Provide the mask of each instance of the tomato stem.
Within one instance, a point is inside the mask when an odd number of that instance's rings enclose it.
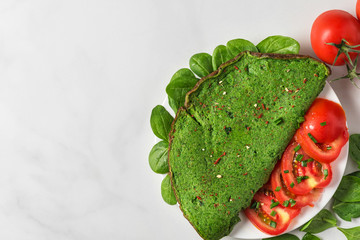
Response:
[[[349,66],[348,62],[347,64],[346,62],[346,66],[348,73],[348,74],[344,76],[330,81],[331,82],[336,81],[342,79],[349,79],[353,85],[359,89],[360,89],[360,87],[356,84],[355,79],[360,79],[360,73],[356,72],[357,64],[359,56],[358,54],[357,57],[356,57],[353,65]]]
[[[333,63],[334,66],[338,58],[341,54],[342,53],[344,53],[348,60],[348,62],[352,65],[350,66],[354,66],[354,65],[350,57],[349,52],[360,53],[360,51],[353,48],[357,48],[360,47],[360,43],[359,45],[353,45],[355,46],[349,45],[349,44],[347,40],[343,39],[342,38],[341,43],[338,44],[334,43],[326,43],[326,44],[337,47],[338,49],[338,51]]]

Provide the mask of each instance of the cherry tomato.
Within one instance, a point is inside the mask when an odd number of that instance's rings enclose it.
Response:
[[[352,46],[360,44],[360,23],[357,19],[347,12],[340,10],[330,10],[323,13],[317,17],[312,26],[311,33],[311,44],[313,49],[315,53],[320,59],[329,64],[333,64],[336,57],[339,49],[334,46],[326,44],[328,43],[341,44],[343,39],[347,40],[347,44]],[[346,54],[341,53],[337,59],[334,65],[344,65],[347,60]],[[357,54],[352,52],[349,53],[352,62],[354,60]]]
[[[301,208],[307,206],[314,206],[313,202],[317,201],[321,195],[322,189],[315,188],[305,195],[296,195],[290,192],[286,186],[283,179],[281,169],[281,165],[277,164],[271,175],[271,182],[272,190],[275,195],[275,196],[282,204],[286,203],[286,202],[290,204],[289,206],[293,205],[294,208]]]
[[[277,235],[283,233],[288,227],[292,219],[300,213],[300,209],[292,209],[286,208],[279,204],[275,206],[278,202],[277,199],[266,195],[258,191],[254,196],[252,205],[248,208],[244,210],[245,214],[252,223],[260,230],[268,234]]]
[[[340,136],[346,128],[346,118],[345,113],[343,109],[339,104],[329,100],[321,98],[317,98],[313,103],[307,112],[304,117],[305,121],[302,125],[306,132],[311,134],[318,142],[323,143],[330,143]]]
[[[315,160],[310,158],[305,152],[302,147],[296,151],[294,149],[299,148],[299,144],[296,142],[292,142],[287,148],[283,154],[281,161],[281,171],[284,182],[285,185],[290,192],[296,195],[306,195],[310,193],[314,188],[318,188],[323,187],[329,184],[331,180],[332,176],[331,168],[330,164],[325,163],[321,164],[321,168],[316,168],[312,169],[312,165],[311,162],[316,162]]]

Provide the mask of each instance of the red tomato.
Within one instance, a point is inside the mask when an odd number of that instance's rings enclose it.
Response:
[[[293,142],[293,143],[289,145],[283,154],[281,161],[281,171],[284,182],[288,190],[292,193],[296,195],[305,195],[310,193],[314,188],[318,188],[323,187],[329,184],[331,180],[332,176],[331,168],[329,164],[323,163],[321,168],[312,168],[313,166],[310,162],[317,162],[308,156],[302,148],[296,152],[295,149],[299,145],[297,142]]]
[[[317,98],[313,103],[305,115],[305,121],[302,125],[306,132],[311,134],[318,142],[323,143],[330,143],[340,136],[346,128],[346,118],[345,113],[343,109],[339,104],[329,100],[321,98]]]
[[[357,19],[347,12],[340,10],[331,10],[323,13],[317,17],[312,26],[311,33],[311,44],[313,49],[315,53],[320,59],[329,64],[333,64],[336,57],[340,48],[326,44],[328,43],[341,44],[343,39],[347,40],[347,44],[352,46],[360,44],[360,23]],[[345,54],[341,53],[334,65],[344,65],[347,58]],[[357,54],[352,52],[349,53],[351,59],[354,60]]]
[[[278,200],[283,204],[285,203],[283,202],[295,201],[294,208],[301,208],[307,206],[314,206],[313,202],[317,201],[321,195],[322,189],[315,188],[305,195],[296,195],[290,192],[287,188],[282,177],[281,166],[280,164],[277,164],[271,175],[271,184],[273,192]],[[288,206],[291,206],[291,202],[290,205]]]
[[[244,210],[245,214],[252,223],[260,230],[268,234],[275,235],[281,234],[286,230],[290,223],[292,218],[296,216],[300,213],[300,209],[291,209],[281,206],[281,204],[272,207],[272,204],[277,202],[276,198],[271,197],[264,194],[260,192],[255,194],[252,205],[248,208]]]
[[[328,163],[335,160],[337,158],[341,151],[342,146],[347,142],[349,136],[346,124],[346,117],[344,111],[340,105],[334,102],[321,98],[317,98],[310,107],[305,116],[305,120],[295,135],[295,139],[302,147],[307,154],[318,161]]]
[[[312,161],[307,163],[308,166],[305,171],[305,174],[311,178],[308,178],[313,180],[316,184],[316,188],[323,188],[327,186],[331,182],[332,178],[332,170],[330,164],[325,163],[321,163],[317,161]]]
[[[349,136],[347,129],[343,130],[342,134],[337,138],[333,141],[329,143],[318,143],[320,142],[315,143],[310,137],[307,133],[302,127],[296,131],[295,138],[296,140],[310,157],[311,157],[322,163],[329,163],[335,160],[339,155],[341,151],[342,146],[344,146],[348,140]]]
[[[359,21],[360,19],[360,0],[358,0],[356,6],[356,14]]]

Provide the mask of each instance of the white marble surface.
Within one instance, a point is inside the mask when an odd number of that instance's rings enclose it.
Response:
[[[55,240],[182,239],[200,239],[176,206],[170,206],[163,202],[160,193],[160,184],[163,176],[153,173],[148,165],[148,154],[154,142],[149,122],[151,109],[165,98],[165,87],[174,72],[187,65],[189,57],[196,52],[212,52],[213,48],[234,38],[245,38],[257,43],[267,36],[279,34],[291,36],[301,43],[301,53],[313,55],[309,41],[311,24],[317,15],[326,10],[336,8],[347,10],[354,14],[355,0],[318,0],[288,1],[284,0],[262,1],[207,1],[185,0],[178,1],[152,0],[123,1],[119,0],[1,0],[0,5],[0,209],[0,239],[13,240]],[[360,133],[360,91],[346,81],[331,84],[342,102],[348,118],[350,133]],[[334,228],[319,234],[323,239],[346,239],[343,235]],[[342,227],[359,226],[360,220],[350,223],[341,222]],[[344,73],[343,68],[334,68],[333,79]],[[347,171],[355,171],[355,164],[349,164]]]

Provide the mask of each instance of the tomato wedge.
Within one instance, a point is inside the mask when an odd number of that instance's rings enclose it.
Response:
[[[325,163],[329,163],[335,160],[339,155],[341,151],[341,148],[345,145],[349,138],[349,134],[346,128],[342,133],[333,141],[329,143],[320,143],[315,139],[311,137],[308,132],[306,132],[304,128],[301,127],[295,134],[295,139],[301,146],[309,156],[315,159],[320,162]]]
[[[279,200],[282,205],[287,205],[294,208],[301,208],[307,206],[309,206],[314,207],[313,202],[317,201],[321,195],[322,191],[322,189],[316,188],[310,191],[308,194],[304,195],[296,195],[289,191],[284,182],[282,175],[281,169],[281,165],[278,163],[275,167],[272,173],[271,178],[271,184],[272,190],[275,195],[275,197]]]
[[[332,178],[332,173],[330,164],[324,163],[321,164],[316,161],[308,156],[296,141],[290,144],[285,151],[282,157],[281,162],[281,171],[284,182],[285,185],[290,192],[296,195],[306,195],[310,193],[314,188],[321,188],[327,186],[330,182]]]
[[[268,234],[277,235],[283,233],[288,227],[292,219],[300,213],[300,209],[292,209],[283,207],[277,200],[277,199],[269,195],[265,195],[264,192],[260,191],[254,195],[252,206],[244,210],[245,214],[252,223],[260,230]]]

